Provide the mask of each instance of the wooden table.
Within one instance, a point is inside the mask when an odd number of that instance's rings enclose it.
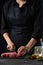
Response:
[[[1,59],[0,57],[0,65],[43,65],[43,61],[34,60],[26,59]]]

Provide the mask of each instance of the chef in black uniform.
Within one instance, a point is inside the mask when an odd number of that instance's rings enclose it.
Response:
[[[5,39],[7,44],[7,48],[9,51],[13,51],[15,49],[17,52],[22,54],[23,55],[27,53],[28,52],[33,53],[31,52],[35,44],[36,45],[40,45],[40,42],[39,41],[41,37],[40,24],[41,19],[40,16],[41,7],[40,0],[15,0],[17,1],[13,0],[8,0],[10,1],[6,2],[3,8],[2,16],[1,23],[1,33],[4,38]]]

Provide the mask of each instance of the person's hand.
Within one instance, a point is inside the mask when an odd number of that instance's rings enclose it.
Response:
[[[20,54],[22,56],[24,56],[27,52],[27,48],[24,46],[20,46],[22,47],[19,47],[17,51],[19,55]]]
[[[10,51],[14,51],[16,47],[15,47],[14,43],[10,43],[7,45],[7,49]]]

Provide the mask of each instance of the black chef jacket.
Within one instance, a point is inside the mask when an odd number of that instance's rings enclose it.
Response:
[[[32,37],[33,38],[37,40],[38,41],[39,40],[41,36],[40,27],[40,10],[41,8],[39,0],[30,0],[26,3],[20,8],[18,4],[15,0],[8,0],[10,1],[6,2],[3,8],[2,16],[1,23],[1,32],[2,36],[5,32],[8,32],[11,39],[16,45],[26,45],[29,41]]]

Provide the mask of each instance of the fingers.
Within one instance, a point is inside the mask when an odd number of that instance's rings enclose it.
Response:
[[[18,48],[17,52],[22,52],[22,51],[24,48],[24,46],[22,46]]]
[[[18,51],[18,56],[22,56],[26,53],[25,52],[24,46],[22,46],[18,49],[17,53]]]
[[[7,46],[7,49],[11,51],[12,51],[12,47],[11,46]]]
[[[26,52],[25,46],[21,46],[18,50],[17,53],[18,51],[18,55],[21,54],[22,56],[26,54],[27,50]]]
[[[13,45],[7,45],[7,49],[10,51],[14,51],[15,50],[15,46]]]

